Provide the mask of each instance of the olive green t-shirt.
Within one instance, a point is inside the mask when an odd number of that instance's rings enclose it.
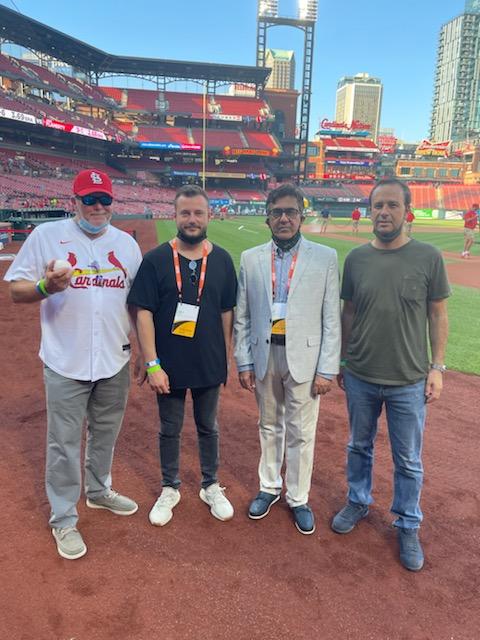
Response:
[[[415,383],[426,377],[429,367],[427,335],[428,302],[443,299],[451,294],[441,253],[434,246],[414,240],[397,249],[377,250],[370,243],[351,250],[345,261],[341,293],[342,299],[352,301],[355,310],[352,329],[346,350],[347,369],[360,378],[372,383],[388,385],[403,385]]]

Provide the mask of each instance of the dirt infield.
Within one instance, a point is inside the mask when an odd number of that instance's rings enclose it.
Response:
[[[469,260],[462,259],[458,253],[448,252],[442,252],[444,257],[450,261],[446,265],[449,279],[451,283],[469,287],[480,288],[480,256],[472,256]],[[328,232],[325,234],[320,234],[320,225],[306,225],[303,229],[306,233],[310,233],[320,236],[325,235],[326,238],[349,241],[355,244],[363,244],[370,241],[362,237],[354,237],[347,231],[343,233]],[[428,230],[437,232],[439,228],[432,228]]]
[[[259,452],[254,399],[238,387],[234,370],[222,397],[220,414],[222,458],[221,479],[236,509],[235,518],[226,524],[215,520],[198,497],[199,473],[191,411],[188,407],[182,450],[182,498],[171,523],[162,529],[150,526],[147,515],[159,491],[156,406],[150,390],[133,387],[124,425],[117,447],[114,468],[114,487],[139,501],[139,513],[125,519],[80,505],[80,527],[90,551],[84,558],[70,563],[58,557],[47,523],[48,508],[43,485],[45,414],[40,361],[36,356],[39,336],[38,305],[12,305],[5,283],[0,288],[0,333],[3,350],[2,453],[0,460],[0,496],[3,514],[0,536],[0,640],[311,640],[477,640],[480,636],[480,502],[478,488],[480,433],[475,399],[480,396],[480,378],[448,372],[444,396],[429,412],[425,443],[426,478],[423,501],[425,522],[422,532],[427,564],[420,574],[408,573],[398,563],[396,541],[389,512],[392,468],[384,424],[378,438],[375,477],[376,502],[367,520],[348,536],[338,536],[329,529],[330,518],[345,500],[344,457],[347,427],[343,395],[337,388],[322,403],[316,446],[316,461],[310,502],[317,516],[317,530],[313,536],[301,536],[296,530],[283,500],[266,519],[252,522],[245,514],[250,500],[257,490],[256,472]],[[143,250],[156,244],[153,222],[134,224]],[[2,277],[7,265],[0,262]]]

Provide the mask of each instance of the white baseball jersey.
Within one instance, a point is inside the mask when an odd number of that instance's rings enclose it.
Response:
[[[141,254],[138,244],[129,234],[109,225],[105,233],[96,238],[90,239],[71,218],[42,224],[35,228],[25,242],[5,276],[6,281],[24,280],[37,281],[44,276],[48,262],[53,259],[65,259],[71,264],[73,271],[70,285],[65,291],[53,294],[41,302],[41,325],[42,335],[39,356],[46,365],[58,374],[73,379],[91,381],[112,377],[129,361],[130,351],[129,339],[130,323],[126,305],[127,294],[141,262]]]

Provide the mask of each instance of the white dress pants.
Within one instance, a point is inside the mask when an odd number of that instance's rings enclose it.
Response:
[[[316,428],[319,410],[319,396],[312,398],[311,390],[313,381],[299,384],[293,380],[288,370],[285,347],[278,345],[271,345],[267,372],[263,380],[256,380],[256,397],[259,409],[259,429],[261,452],[259,467],[260,490],[272,494],[281,494],[283,482],[281,472],[285,455],[286,467],[286,499],[289,507],[296,507],[307,503],[310,488],[313,465]]]

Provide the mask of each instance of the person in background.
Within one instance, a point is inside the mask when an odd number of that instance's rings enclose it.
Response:
[[[351,216],[352,220],[352,232],[355,236],[356,235],[358,234],[359,226],[359,222],[361,217],[361,213],[357,206],[352,212]]]
[[[405,221],[405,225],[406,235],[410,238],[412,234],[412,230],[414,219],[415,221],[415,216],[412,210],[410,208],[406,215]]]
[[[329,209],[326,205],[320,212],[321,220],[320,233],[326,233],[329,221],[331,220],[331,214]]]
[[[463,217],[464,223],[464,247],[462,253],[462,258],[470,259],[470,250],[474,242],[475,238],[475,232],[478,222],[478,212],[479,204],[473,203],[471,209],[466,212]]]

